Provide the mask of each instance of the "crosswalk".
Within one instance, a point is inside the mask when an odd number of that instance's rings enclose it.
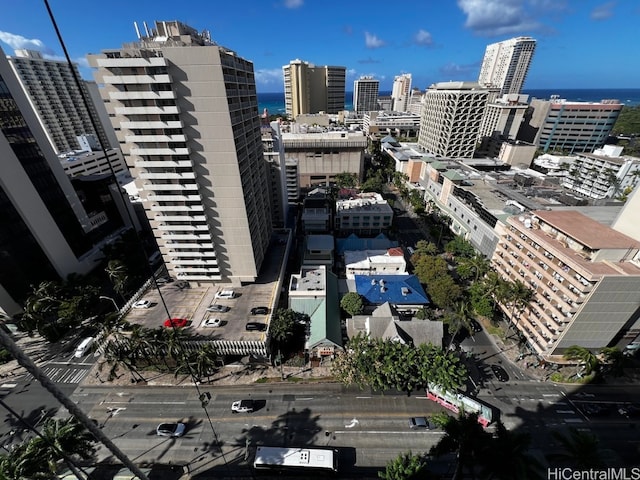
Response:
[[[86,377],[90,370],[90,366],[68,364],[64,364],[59,366],[51,364],[40,368],[47,377],[55,383],[70,384],[78,384]],[[26,381],[33,379],[32,374],[27,374],[23,377]]]

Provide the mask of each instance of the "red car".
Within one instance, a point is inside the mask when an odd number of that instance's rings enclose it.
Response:
[[[171,327],[182,328],[186,327],[188,322],[186,319],[180,318],[171,318],[173,319],[169,319],[165,320],[163,325],[166,327]]]

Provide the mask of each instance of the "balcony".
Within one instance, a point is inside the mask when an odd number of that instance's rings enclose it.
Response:
[[[177,155],[189,155],[189,152],[188,148],[168,148],[139,147],[135,148],[131,148],[129,152],[133,155],[137,155],[141,156],[146,155],[162,155],[166,156]]]
[[[103,83],[112,85],[127,84],[168,84],[172,82],[168,74],[159,74],[157,75],[107,75],[103,76]]]

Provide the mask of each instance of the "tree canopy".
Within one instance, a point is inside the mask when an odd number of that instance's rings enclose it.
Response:
[[[364,303],[361,295],[356,292],[348,292],[341,298],[340,305],[343,310],[351,316],[359,315],[363,311]]]

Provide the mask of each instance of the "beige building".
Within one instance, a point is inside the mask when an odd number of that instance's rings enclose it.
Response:
[[[499,95],[514,93],[520,93],[530,66],[536,45],[536,40],[530,37],[518,37],[488,45],[485,51],[478,82],[486,87],[499,89]]]
[[[297,59],[282,67],[284,80],[285,104],[286,112],[289,118],[295,118],[301,114],[312,114],[322,112],[334,114],[344,110],[345,102],[346,68],[338,66],[317,66]]]
[[[327,185],[335,180],[335,175],[344,172],[354,173],[362,180],[364,165],[364,156],[367,145],[367,138],[360,132],[334,131],[336,132],[310,133],[283,133],[282,138],[287,162],[297,163],[298,184],[301,190],[308,190],[316,186]]]
[[[97,68],[96,81],[104,86],[101,92],[121,144],[123,153],[132,172],[153,231],[170,274],[179,279],[192,282],[228,281],[237,284],[254,281],[264,260],[271,236],[271,200],[269,196],[267,169],[264,156],[257,102],[253,64],[230,50],[211,41],[207,31],[201,33],[177,21],[157,21],[152,31],[119,49],[107,50],[89,57],[90,65]]]
[[[504,278],[521,281],[535,292],[531,301],[524,309],[508,304],[502,310],[536,353],[547,360],[560,361],[565,350],[572,345],[579,345],[595,351],[614,344],[625,335],[635,337],[640,333],[640,324],[635,317],[640,303],[640,241],[602,224],[576,211],[533,211],[531,215],[514,216],[496,226],[500,238],[492,259],[493,266]]]
[[[408,112],[411,98],[411,90],[412,76],[409,72],[395,77],[393,85],[391,98],[392,102],[391,109],[395,112]]]
[[[66,61],[44,59],[41,52],[28,50],[16,50],[14,55],[7,58],[22,88],[28,96],[30,103],[47,135],[47,139],[54,149],[59,154],[80,149],[77,137],[84,135],[97,135],[106,148],[118,146],[111,145],[85,83],[81,77],[76,63],[71,68]],[[78,87],[75,78],[80,79]]]
[[[489,102],[486,108],[480,129],[479,138],[480,144],[479,151],[489,157],[498,157],[503,141],[515,141],[526,111],[528,107],[527,101],[529,95],[510,94],[506,94],[493,102]]]
[[[489,95],[489,90],[473,82],[441,82],[430,86],[423,98],[422,113],[418,143],[423,150],[436,156],[454,158],[472,158],[478,141],[481,125]]]

